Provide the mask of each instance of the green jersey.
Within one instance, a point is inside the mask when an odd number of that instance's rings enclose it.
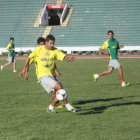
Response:
[[[14,43],[10,43],[8,44],[6,49],[8,50],[9,50],[9,51],[8,56],[15,56],[15,51],[14,50],[10,50],[8,49],[14,49],[15,47]]]
[[[102,47],[103,50],[108,49],[109,53],[109,58],[110,60],[117,59],[118,59],[117,53],[118,51],[119,46],[119,42],[115,39],[112,40],[108,39],[109,40],[105,41]]]

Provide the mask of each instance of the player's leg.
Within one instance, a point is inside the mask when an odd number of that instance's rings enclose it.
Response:
[[[113,68],[111,67],[109,68],[107,68],[109,69],[100,73],[96,74],[93,75],[95,81],[101,76],[108,75],[106,74],[111,74],[113,70]]]
[[[118,72],[121,82],[121,86],[124,87],[129,85],[129,83],[127,83],[124,81],[123,74],[123,70],[121,66],[117,68]]]
[[[109,68],[109,69],[103,72],[99,73],[99,76],[103,76],[109,74],[111,74],[113,70],[113,68]]]
[[[1,71],[4,67],[8,67],[6,66],[11,65],[11,62],[9,62],[3,65],[1,65]]]
[[[13,72],[17,72],[16,69],[16,62],[17,61],[13,62]]]
[[[123,74],[123,70],[121,66],[117,69],[118,71],[118,73],[121,81],[124,81]]]
[[[52,91],[51,93],[52,97],[52,100],[54,100],[56,96],[56,91]],[[58,108],[63,108],[63,106],[59,104],[59,101],[57,101],[56,106]]]
[[[53,91],[57,91],[61,89],[62,89],[62,84],[59,82],[58,82],[56,78],[49,76],[45,76],[41,78],[40,79],[40,83],[45,90],[49,93],[53,92],[55,94],[57,93]],[[57,100],[56,95],[53,95],[53,99],[52,103],[51,103],[46,111],[50,113],[54,113],[54,108],[56,105],[58,101],[58,98]],[[64,100],[64,103],[66,107],[70,112],[71,110],[72,109],[74,108],[69,104],[67,100]],[[71,106],[71,109],[70,108]]]
[[[12,61],[12,57],[10,55],[8,58],[8,63],[5,64],[1,66],[1,71],[4,67],[8,67],[6,66],[11,65]]]
[[[65,105],[68,111],[72,112],[76,112],[80,110],[80,108],[76,108],[71,105],[66,98],[65,100],[64,98],[63,102]],[[62,85],[59,81],[58,83],[56,83],[55,87],[54,87],[57,92],[59,90],[62,89]]]
[[[58,99],[57,99],[55,94],[56,94],[54,87],[55,86],[57,82],[50,76],[46,76],[48,75],[41,77],[40,79],[40,83],[45,90],[49,93],[53,93],[52,94],[53,101],[52,102],[46,110],[47,112],[52,113],[56,113],[54,111],[54,107],[55,107],[58,101]]]
[[[13,67],[13,72],[17,72],[16,69],[16,61],[15,56],[12,57]]]

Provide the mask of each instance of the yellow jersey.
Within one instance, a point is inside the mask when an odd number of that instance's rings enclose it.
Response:
[[[44,45],[43,46],[37,47],[29,56],[30,60],[34,61],[35,62],[36,62],[37,75],[38,79],[39,79],[44,76],[47,75],[51,76],[55,76],[55,60],[58,60],[63,61],[65,56],[67,56],[64,53],[59,50],[55,48],[51,49],[53,50],[46,49]]]
[[[9,43],[6,48],[7,50],[10,49],[14,49],[15,48],[15,44],[13,43]],[[13,50],[9,50],[8,56],[9,56],[12,57],[10,56],[15,56],[15,51]]]

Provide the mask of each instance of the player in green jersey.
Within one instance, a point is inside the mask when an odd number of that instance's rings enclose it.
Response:
[[[123,75],[123,70],[119,62],[118,63],[118,58],[117,53],[119,49],[123,48],[123,46],[118,44],[120,43],[114,38],[114,34],[113,31],[108,31],[107,36],[108,34],[109,39],[106,41],[104,43],[101,49],[101,52],[106,55],[109,55],[109,66],[108,70],[105,71],[97,74],[94,74],[93,77],[95,80],[96,82],[97,80],[100,76],[108,75],[106,74],[111,74],[113,70],[113,69],[117,69],[118,71],[121,82],[121,86],[124,87],[130,84],[128,82],[127,84],[124,80]]]
[[[14,39],[12,36],[10,39],[10,43],[8,44],[6,49],[9,51],[8,56],[8,63],[7,63],[2,66],[1,65],[1,70],[5,67],[9,65],[11,65],[12,61],[13,63],[13,72],[17,72],[16,69],[16,65],[15,52],[15,48]]]

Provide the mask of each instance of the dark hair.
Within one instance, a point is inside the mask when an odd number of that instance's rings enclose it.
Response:
[[[46,38],[46,40],[47,42],[51,40],[55,41],[55,37],[52,35],[48,35]]]
[[[110,29],[107,33],[107,34],[112,33],[114,36],[114,32],[111,30]]]
[[[45,43],[46,40],[42,37],[39,37],[37,40],[37,44],[40,44],[41,42]]]
[[[12,38],[11,36],[10,40],[14,40],[13,36]]]

